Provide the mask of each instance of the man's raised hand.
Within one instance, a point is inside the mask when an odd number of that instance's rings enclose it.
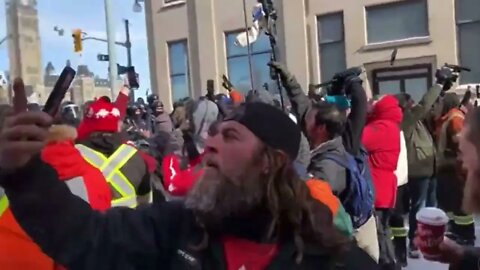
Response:
[[[13,101],[13,112],[6,118],[0,134],[0,168],[4,171],[13,171],[26,165],[32,157],[40,152],[46,141],[48,134],[48,129],[52,122],[52,117],[43,112],[27,112],[27,101],[24,84],[21,79],[15,79],[13,85],[14,96]]]

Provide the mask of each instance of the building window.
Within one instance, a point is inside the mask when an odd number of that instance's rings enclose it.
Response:
[[[177,101],[182,98],[190,96],[189,81],[189,75],[188,52],[188,45],[186,40],[181,41],[168,43],[169,55],[169,65],[170,79],[172,98],[173,102]]]
[[[251,89],[250,71],[249,68],[248,51],[247,47],[243,48],[235,44],[236,36],[241,32],[237,32],[233,33],[226,33],[226,45],[227,61],[228,77],[237,90],[246,93]],[[275,82],[270,79],[270,70],[267,65],[270,60],[271,54],[271,50],[268,36],[262,33],[252,45],[251,43],[253,79],[255,89],[260,89],[266,85],[268,89],[277,89]]]
[[[344,38],[344,33],[343,12],[320,16],[317,18],[318,26],[319,53],[320,55],[320,68],[321,80],[328,80],[333,77],[335,73],[342,71],[346,69],[345,45]]]
[[[176,6],[181,4],[185,4],[185,0],[163,0],[163,7],[171,7]]]
[[[409,1],[404,1],[376,6],[367,7],[366,10],[368,44],[400,40],[419,37],[429,37],[428,22],[428,9],[426,0],[407,0]]]
[[[432,64],[422,64],[403,67],[378,69],[372,71],[373,83],[373,95],[382,95],[389,94],[393,95],[401,93],[408,93],[415,102],[419,102],[423,96],[432,85]]]
[[[476,0],[456,0],[456,14],[457,32],[459,57],[459,61],[462,66],[470,67],[473,72],[464,72],[461,74],[460,81],[462,84],[473,83],[480,83],[480,13],[478,12],[480,9],[480,1]]]
[[[164,0],[164,4],[178,3],[182,3],[186,1],[184,0]]]

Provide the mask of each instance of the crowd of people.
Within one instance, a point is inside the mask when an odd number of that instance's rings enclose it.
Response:
[[[103,96],[80,107],[66,102],[55,116],[42,112],[40,107],[27,104],[22,79],[14,80],[14,104],[0,108],[0,264],[3,269],[347,269],[400,269],[408,266],[408,258],[419,259],[423,243],[416,238],[417,214],[423,206],[439,207],[449,214],[450,220],[446,237],[435,260],[449,264],[454,269],[477,269],[480,253],[470,248],[475,242],[474,213],[480,211],[479,152],[480,110],[472,105],[470,91],[461,99],[451,91],[457,77],[451,68],[443,67],[437,70],[435,83],[417,104],[408,93],[368,97],[356,68],[336,74],[327,90],[317,91],[312,87],[307,94],[284,64],[272,61],[269,66],[279,75],[286,95],[284,102],[265,89],[254,89],[243,95],[226,79],[224,83],[225,95],[208,91],[199,99],[185,98],[176,102],[171,113],[167,112],[156,94],[130,104],[128,83],[121,89],[115,101]]]

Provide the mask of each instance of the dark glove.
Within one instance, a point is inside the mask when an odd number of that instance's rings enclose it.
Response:
[[[453,72],[454,71],[450,68],[446,67],[443,67],[439,69],[438,68],[435,75],[436,79],[436,83],[439,84],[443,85],[443,90],[446,91],[450,89],[453,85],[453,83],[457,80],[458,76],[458,74]]]
[[[288,82],[293,76],[288,70],[286,66],[283,64],[279,62],[272,61],[267,64],[272,68],[279,74],[282,81],[284,83]]]
[[[226,90],[231,91],[233,87],[233,85],[226,76],[227,75],[223,75],[222,78],[223,80],[222,85]]]
[[[359,67],[353,67],[341,72],[335,74],[332,81],[331,90],[330,95],[341,95],[345,94],[349,95],[350,94],[351,86],[353,83],[360,83],[360,85],[363,81],[358,77],[362,72],[362,69]]]

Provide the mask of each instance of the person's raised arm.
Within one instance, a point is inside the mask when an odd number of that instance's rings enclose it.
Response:
[[[129,99],[130,90],[127,85],[124,85],[120,90],[118,95],[114,103],[115,107],[120,111],[120,118],[122,119],[124,118],[126,114],[126,110],[128,105]]]
[[[449,90],[452,86],[453,82],[458,75],[454,73],[451,69],[446,67],[442,67],[441,69],[438,69],[435,75],[436,77],[436,84],[427,91],[419,102],[412,109],[413,123],[414,125],[417,121],[424,120],[428,113],[431,109],[442,92]]]
[[[346,94],[351,97],[351,111],[348,117],[347,122],[345,133],[345,136],[342,136],[345,147],[348,152],[354,156],[358,154],[360,149],[362,133],[366,122],[367,114],[367,96],[365,91],[362,85],[362,80],[357,76],[354,76],[347,78],[345,84]]]
[[[38,154],[44,146],[48,134],[47,130],[53,119],[43,112],[27,112],[24,86],[22,82],[16,80],[14,84],[14,114],[7,118],[0,135],[0,185],[5,191],[10,207],[17,221],[32,239],[49,256],[68,269],[118,269],[126,264],[137,269],[151,269],[170,257],[171,237],[176,234],[173,230],[181,211],[176,210],[170,211],[174,206],[164,205],[137,210],[125,208],[115,208],[102,213],[92,210],[86,202],[72,194],[64,182],[60,182],[56,171],[40,159]]]
[[[270,62],[269,65],[273,68],[279,73],[282,83],[282,84],[286,91],[292,105],[292,112],[297,118],[299,124],[303,123],[305,115],[311,106],[311,102],[310,100],[301,87],[294,76],[287,70],[286,66],[278,62]]]

